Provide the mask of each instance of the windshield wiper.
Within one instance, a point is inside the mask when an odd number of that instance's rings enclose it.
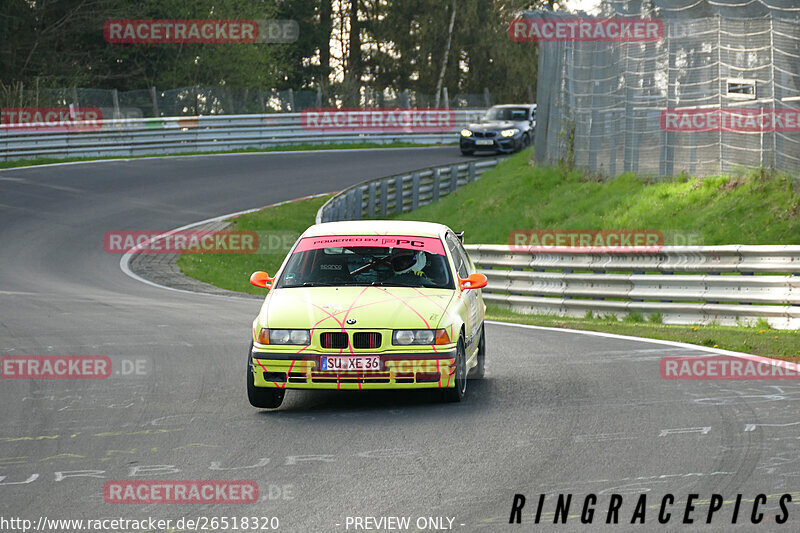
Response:
[[[372,286],[384,286],[407,287],[418,287],[416,288],[424,287],[424,285],[408,284],[401,283],[397,282],[385,281],[375,281],[370,284]]]

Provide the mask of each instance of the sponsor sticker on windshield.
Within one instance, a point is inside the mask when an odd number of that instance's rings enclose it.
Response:
[[[362,235],[358,236],[331,236],[311,237],[302,239],[296,248],[294,253],[312,250],[330,248],[367,247],[380,247],[419,250],[436,254],[444,255],[444,249],[440,240],[435,237],[401,236],[377,235]]]

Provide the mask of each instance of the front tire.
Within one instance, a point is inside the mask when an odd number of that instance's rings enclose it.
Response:
[[[254,407],[265,409],[266,408],[278,408],[282,404],[285,394],[285,389],[256,387],[254,383],[254,377],[251,365],[253,364],[252,353],[253,345],[251,341],[250,349],[248,353],[247,378],[247,391],[250,404]]]
[[[449,388],[443,389],[443,399],[447,402],[459,402],[463,400],[466,394],[467,378],[466,361],[466,357],[463,338],[458,340],[456,359],[455,383],[453,388]]]
[[[483,379],[485,376],[486,344],[485,339],[485,327],[482,323],[477,355],[477,364],[470,372],[470,378],[475,379]]]

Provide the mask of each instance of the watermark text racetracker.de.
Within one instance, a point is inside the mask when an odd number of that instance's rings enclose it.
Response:
[[[152,19],[146,20],[136,19],[113,19],[105,21],[102,34],[107,42],[128,44],[141,43],[175,44],[180,43],[291,43],[299,38],[299,24],[293,19],[272,20],[226,19]]]
[[[546,18],[526,17],[512,20],[509,24],[508,31],[509,38],[516,42],[656,42],[662,40],[664,36],[664,23],[658,19],[596,18],[589,17],[581,18]]]
[[[5,107],[0,110],[0,133],[10,133],[16,131],[98,131],[103,125],[103,114],[101,109],[94,107],[82,107],[71,105],[67,107]]]
[[[1,355],[0,360],[0,378],[6,380],[35,379],[107,379],[113,376],[122,377],[136,377],[152,375],[153,370],[153,361],[146,357],[126,357],[99,355]]]
[[[300,121],[302,129],[311,130],[352,131],[419,132],[443,132],[452,131],[456,126],[455,112],[451,109],[433,108],[429,109],[383,108],[370,109],[352,108],[306,108],[301,113]]]
[[[663,131],[670,132],[724,132],[747,133],[782,132],[800,133],[800,109],[741,108],[674,108],[662,110],[660,114],[660,126]]]
[[[800,380],[800,366],[797,361],[779,360],[747,354],[743,354],[735,357],[721,355],[709,356],[664,356],[660,362],[660,376],[666,380]]]
[[[105,251],[111,254],[123,254],[131,252],[146,254],[245,254],[268,253],[287,253],[300,234],[290,231],[250,231],[228,230],[183,230],[166,232],[160,231],[126,230],[105,232],[103,243]]]

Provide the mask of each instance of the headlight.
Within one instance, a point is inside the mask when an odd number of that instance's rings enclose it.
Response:
[[[310,334],[309,330],[291,329],[270,329],[262,328],[258,337],[259,343],[264,344],[289,345],[306,345],[310,344]]]
[[[470,137],[472,134],[471,130],[467,129],[462,129],[460,133],[462,137],[463,136],[466,137]]]
[[[504,137],[512,137],[518,133],[519,133],[519,129],[514,128],[512,129],[501,130],[501,135]]]
[[[450,338],[445,329],[431,330],[426,328],[422,330],[396,330],[393,332],[392,343],[395,345],[415,345],[450,344]]]

